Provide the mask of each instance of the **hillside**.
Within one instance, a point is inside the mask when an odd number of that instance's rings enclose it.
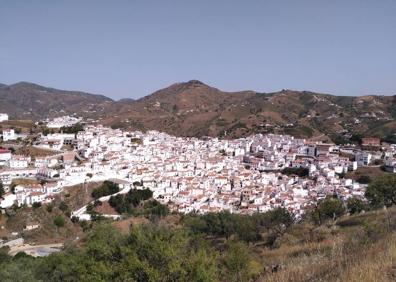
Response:
[[[396,96],[372,96],[350,97],[335,96],[304,91],[283,90],[275,93],[260,93],[252,91],[232,92],[225,92],[207,85],[199,81],[193,80],[188,82],[174,84],[128,104],[115,103],[117,110],[111,112],[102,120],[105,124],[123,128],[164,130],[172,134],[187,136],[217,136],[240,137],[254,133],[269,132],[285,133],[305,137],[319,136],[326,134],[333,138],[345,134],[358,133],[383,137],[393,132],[396,128]]]
[[[155,129],[182,136],[214,136],[241,137],[254,133],[272,132],[289,134],[300,137],[315,137],[326,140],[347,140],[353,134],[376,136],[383,138],[391,136],[396,130],[396,96],[339,96],[303,91],[284,90],[272,93],[260,93],[252,91],[225,92],[196,80],[181,83],[176,83],[137,100],[125,99],[114,101],[106,97],[79,92],[58,90],[24,82],[8,86],[4,85],[0,86],[0,112],[7,112],[12,118],[37,120],[52,116],[71,114],[98,119],[104,124],[116,128],[143,130]]]
[[[102,112],[105,106],[113,101],[111,99],[101,95],[96,95],[74,91],[67,91],[49,88],[34,84],[25,82],[21,82],[11,85],[4,85],[0,86],[0,112],[7,112],[11,118],[20,119],[31,119],[35,120],[48,117],[74,113],[84,116]]]
[[[375,210],[353,215],[345,215],[336,220],[330,220],[316,225],[309,217],[298,223],[285,226],[286,221],[277,211],[251,216],[232,215],[227,213],[202,215],[169,215],[163,218],[135,216],[115,222],[101,221],[90,224],[74,223],[65,217],[66,225],[56,229],[51,220],[61,214],[57,207],[50,213],[46,207],[40,207],[34,212],[48,219],[48,228],[34,232],[41,235],[63,236],[68,235],[74,239],[76,234],[82,239],[68,241],[64,251],[42,258],[35,258],[19,253],[13,258],[7,255],[7,248],[0,249],[0,281],[127,281],[217,281],[387,281],[394,281],[396,274],[396,267],[394,262],[396,258],[396,211],[393,207],[386,210]],[[258,237],[253,235],[256,231],[260,232]]]

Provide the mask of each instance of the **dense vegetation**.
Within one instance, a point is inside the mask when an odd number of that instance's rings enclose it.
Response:
[[[114,223],[106,220],[90,223],[83,240],[78,244],[68,244],[63,252],[54,254],[44,258],[33,258],[23,254],[17,254],[14,258],[7,256],[4,249],[0,254],[0,281],[219,281],[393,281],[396,274],[392,262],[396,260],[396,210],[392,207],[396,175],[391,175],[385,179],[373,179],[366,192],[367,202],[359,198],[351,198],[346,203],[336,196],[328,197],[322,200],[297,223],[287,210],[279,208],[262,214],[244,215],[225,212],[200,215],[195,214],[181,215],[175,214],[169,215],[165,207],[150,198],[151,194],[145,190],[134,190],[121,197],[112,197],[115,207],[122,207],[126,202],[136,217],[135,210],[157,211],[161,219],[151,217],[144,223],[130,225],[128,232],[121,232],[114,228]],[[63,224],[68,223],[68,218],[58,214],[53,223],[61,230]],[[375,209],[383,205],[389,206],[388,209]]]
[[[69,134],[76,134],[84,129],[82,124],[80,123],[78,123],[71,126],[67,127],[61,127],[60,130],[61,132]]]
[[[235,235],[240,240],[247,242],[261,241],[263,233],[267,233],[269,242],[270,244],[274,242],[276,238],[283,234],[293,223],[293,218],[291,214],[284,209],[279,208],[265,213],[251,215],[232,214],[228,212],[213,213],[209,213],[201,216],[197,215],[187,215],[183,217],[183,223],[193,234],[205,234],[215,236],[223,236],[227,239]]]
[[[152,191],[149,189],[131,189],[127,194],[123,195],[119,194],[115,196],[111,196],[109,200],[109,204],[119,213],[121,214],[126,213],[132,213],[133,208],[137,207],[141,202],[150,199],[152,196]]]
[[[288,168],[285,168],[282,170],[282,174],[289,175],[296,175],[300,177],[305,177],[309,175],[309,170],[307,168],[301,167],[292,167]]]
[[[114,194],[118,192],[119,192],[119,187],[117,184],[110,181],[104,181],[102,185],[92,191],[92,197],[96,199],[98,199],[104,196],[106,196]]]
[[[161,226],[150,224],[133,227],[128,235],[124,235],[107,225],[100,226],[88,234],[83,248],[70,247],[64,252],[52,255],[48,257],[35,259],[22,255],[11,258],[2,253],[0,260],[0,281],[143,281],[216,281],[221,277],[230,278],[226,281],[246,281],[256,274],[249,267],[250,260],[247,247],[244,243],[230,241],[224,246],[225,250],[221,252],[211,247],[203,237],[196,236],[192,237],[183,229],[171,229]]]
[[[2,182],[0,180],[0,199],[5,193],[4,187]]]

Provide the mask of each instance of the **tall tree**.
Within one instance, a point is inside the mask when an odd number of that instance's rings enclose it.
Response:
[[[383,176],[375,178],[369,185],[365,193],[366,198],[368,199],[371,206],[376,207],[380,207],[384,206],[389,207],[396,204],[396,175],[386,175],[388,176]]]

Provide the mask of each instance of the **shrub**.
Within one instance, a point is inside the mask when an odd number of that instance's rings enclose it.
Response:
[[[72,215],[71,220],[73,223],[78,223],[79,222],[79,218],[75,216],[73,216]]]
[[[337,198],[333,197],[327,197],[321,202],[320,202],[312,214],[312,218],[317,224],[321,224],[326,220],[332,219],[333,220],[337,219],[339,217],[345,213],[345,209],[343,204],[342,201]]]
[[[389,207],[396,204],[396,175],[386,175],[388,176],[383,176],[375,178],[369,185],[365,193],[366,198],[368,199],[371,206],[376,207],[380,207],[384,206]]]
[[[42,203],[41,205],[41,202],[36,202],[32,204],[32,207],[36,209],[37,208],[41,207]]]
[[[48,204],[46,207],[47,212],[52,212],[53,209],[53,205],[52,204]]]
[[[347,201],[347,208],[349,212],[350,213],[352,214],[359,213],[364,210],[365,210],[365,205],[363,201],[361,199],[353,197],[354,198],[349,198]]]
[[[69,208],[67,204],[63,201],[61,203],[60,201],[59,208],[60,210],[64,212],[66,212]]]
[[[370,176],[366,175],[362,175],[358,177],[356,181],[359,183],[363,184],[367,184],[371,182],[371,180]]]
[[[120,195],[120,194],[110,197],[109,202],[109,203],[117,212],[121,214],[124,213],[131,213],[134,207],[136,207],[143,201],[150,199],[152,196],[152,191],[149,189],[145,189],[139,190],[135,189],[131,189],[126,195]]]
[[[306,168],[300,167],[298,168],[285,168],[282,170],[282,174],[291,175],[296,175],[300,177],[305,177],[309,175],[309,170]]]
[[[110,181],[104,181],[102,185],[92,191],[92,197],[96,199],[98,199],[104,196],[106,196],[114,194],[118,192],[119,192],[119,188],[118,184],[114,183]]]
[[[53,221],[54,224],[58,227],[63,227],[65,224],[65,219],[61,216],[56,216]]]

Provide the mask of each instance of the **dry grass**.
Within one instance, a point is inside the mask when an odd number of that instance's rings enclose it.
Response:
[[[101,185],[101,182],[88,182],[90,183],[74,185],[76,186],[65,187],[63,192],[57,196],[56,202],[63,201],[69,206],[71,210],[75,210],[80,208],[94,200],[91,194],[94,189]]]
[[[360,167],[355,171],[347,173],[346,178],[350,178],[355,180],[359,178],[361,176],[368,176],[373,179],[377,177],[380,177],[385,175],[389,175],[389,173],[382,170],[381,169],[380,167]]]
[[[114,222],[112,225],[123,233],[126,234],[130,231],[130,227],[134,225],[146,224],[150,221],[149,220],[143,217],[131,217],[129,218]]]
[[[17,178],[12,180],[12,184],[17,185],[27,185],[38,184],[41,182],[35,178]]]
[[[16,150],[16,154],[30,156],[34,158],[35,157],[43,157],[50,156],[54,155],[59,154],[59,151],[54,151],[54,150],[38,148],[31,146],[27,146],[19,148]]]
[[[394,234],[383,240],[379,241],[364,252],[364,255],[357,265],[348,265],[342,275],[340,280],[344,281],[358,282],[363,281],[371,282],[388,281],[396,281],[396,235]]]
[[[320,229],[328,228],[328,232],[320,231],[322,240],[307,240],[312,232],[319,232],[308,225],[302,226],[299,231],[293,230],[285,235],[288,240],[284,240],[278,249],[263,249],[260,254],[264,267],[267,271],[262,274],[260,281],[354,281],[358,282],[363,281],[396,281],[396,210],[390,208],[387,212],[382,210],[345,218],[340,221],[341,225],[331,225],[327,227],[322,226]],[[275,273],[270,270],[272,265],[281,265],[281,270]]]

